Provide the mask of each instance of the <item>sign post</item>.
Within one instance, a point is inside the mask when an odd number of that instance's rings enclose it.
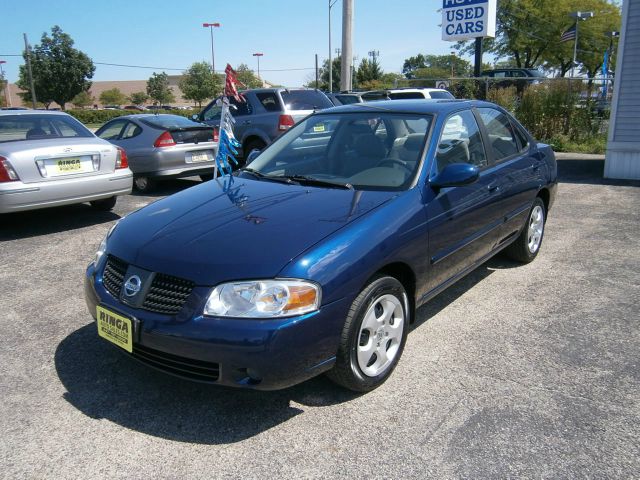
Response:
[[[442,17],[442,39],[446,41],[461,41],[475,38],[475,63],[474,74],[476,78],[480,76],[482,61],[482,38],[487,37],[495,37],[496,27],[497,0],[443,0]]]

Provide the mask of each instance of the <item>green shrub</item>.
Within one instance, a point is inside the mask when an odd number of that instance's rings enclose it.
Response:
[[[487,96],[487,100],[501,106],[502,107],[512,113],[515,113],[518,105],[519,105],[519,99],[517,90],[515,86],[511,86],[506,88],[489,88]]]
[[[146,112],[140,112],[132,110],[85,110],[75,109],[66,111],[81,122],[85,124],[102,124],[113,119],[121,116],[139,113],[154,113],[150,111]],[[195,113],[199,113],[199,110],[195,110],[179,110],[161,111],[158,113],[167,114],[171,114],[183,116],[189,118]]]

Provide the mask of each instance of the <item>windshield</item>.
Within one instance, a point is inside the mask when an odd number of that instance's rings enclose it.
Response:
[[[314,90],[286,90],[281,92],[281,96],[286,109],[289,110],[315,110],[333,107],[332,102],[321,92]]]
[[[94,137],[91,132],[74,118],[64,114],[22,114],[20,115],[0,115],[0,142],[21,141],[28,140],[32,141],[59,138]]]
[[[425,142],[432,123],[432,115],[424,115],[373,111],[369,112],[324,114],[313,115],[299,123],[259,155],[249,166],[248,170],[259,174],[259,178],[287,178],[295,180],[304,177],[357,189],[386,190],[404,190],[410,186],[418,171]]]

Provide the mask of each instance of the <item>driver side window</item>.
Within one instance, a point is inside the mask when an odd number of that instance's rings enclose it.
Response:
[[[447,165],[454,163],[467,163],[472,164],[480,168],[484,168],[488,164],[482,139],[475,117],[469,109],[452,115],[447,119],[443,128],[439,142],[436,156],[437,170],[439,174]]]

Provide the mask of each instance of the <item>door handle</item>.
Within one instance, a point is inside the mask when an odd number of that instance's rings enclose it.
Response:
[[[489,193],[495,193],[499,191],[500,190],[500,186],[498,185],[490,185],[486,188],[488,188]]]
[[[245,121],[244,120],[243,125],[250,125],[252,122],[249,120]]]

